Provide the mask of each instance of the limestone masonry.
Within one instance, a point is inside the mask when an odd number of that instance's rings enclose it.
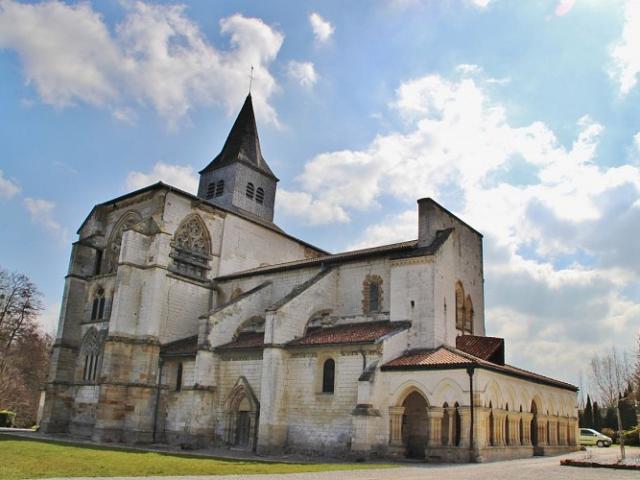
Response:
[[[106,442],[167,443],[193,448],[214,445],[254,450],[260,453],[289,452],[358,457],[380,456],[421,458],[430,461],[482,461],[575,451],[577,426],[576,387],[504,363],[504,340],[484,335],[482,235],[431,199],[418,200],[418,240],[332,255],[285,233],[273,223],[277,180],[262,156],[251,100],[248,96],[220,154],[202,171],[197,197],[161,182],[95,206],[80,227],[72,251],[41,419],[42,429]]]

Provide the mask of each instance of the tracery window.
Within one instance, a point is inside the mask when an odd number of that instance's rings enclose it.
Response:
[[[381,277],[377,275],[367,275],[363,283],[363,312],[366,314],[380,312],[382,309],[382,285],[383,281]]]
[[[262,187],[258,187],[256,191],[256,194],[255,199],[258,204],[263,204],[264,200],[264,190]]]
[[[249,182],[247,185],[246,190],[246,197],[253,200],[255,192],[255,187],[253,183]]]
[[[323,365],[322,390],[323,393],[334,393],[335,385],[335,361],[332,359],[327,359]]]
[[[187,217],[178,228],[171,243],[172,250],[170,255],[173,260],[172,270],[181,274],[202,280],[206,278],[206,273],[209,268],[208,264],[210,259],[210,239],[206,226],[198,215],[194,214]]]
[[[137,212],[131,211],[124,214],[116,224],[113,229],[108,244],[106,254],[106,273],[111,273],[115,272],[118,266],[123,234],[125,230],[129,229],[141,220],[141,216]]]
[[[96,293],[93,300],[92,305],[91,316],[91,320],[96,320],[104,318],[105,306],[105,296],[103,288],[99,288]]]
[[[80,359],[82,363],[82,380],[86,382],[94,383],[96,382],[101,361],[102,343],[102,335],[98,333],[97,329],[92,327],[88,330],[83,338],[80,351]]]

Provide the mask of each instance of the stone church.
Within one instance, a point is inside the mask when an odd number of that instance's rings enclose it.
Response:
[[[80,227],[72,251],[41,419],[41,430],[107,442],[166,443],[192,448],[228,446],[264,454],[284,452],[356,457],[411,457],[432,461],[475,462],[564,452],[576,449],[577,411],[575,386],[506,364],[504,339],[485,336],[482,235],[429,197],[417,201],[418,238],[394,244],[332,254],[285,233],[273,221],[278,179],[262,156],[251,98],[249,94],[219,154],[201,171],[197,196],[160,182],[95,206]]]

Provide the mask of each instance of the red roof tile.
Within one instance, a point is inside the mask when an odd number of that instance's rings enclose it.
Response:
[[[474,364],[469,359],[445,348],[422,350],[414,350],[385,364],[384,367],[414,366],[441,365],[461,365],[461,366]]]
[[[410,322],[401,322],[377,321],[334,326],[332,327],[315,327],[308,330],[305,336],[294,340],[288,343],[289,346],[328,345],[336,344],[371,343],[391,333],[406,329],[410,326]]]
[[[444,345],[436,349],[410,351],[393,360],[388,362],[382,366],[382,370],[408,370],[452,368],[472,366],[522,378],[536,382],[576,391],[577,387],[573,385],[509,365],[496,364],[449,346]]]
[[[484,360],[492,361],[494,363],[504,364],[504,339],[496,337],[492,337],[469,335],[464,335],[456,337],[456,348],[462,351]]]
[[[217,350],[231,350],[238,349],[259,348],[263,348],[264,342],[264,332],[243,332],[238,335],[238,337],[231,342],[217,347]]]

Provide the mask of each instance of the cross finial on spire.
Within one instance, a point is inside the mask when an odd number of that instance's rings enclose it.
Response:
[[[255,67],[251,66],[250,71],[250,77],[249,90],[249,94],[251,94],[252,85],[253,79],[253,72],[254,68]]]

